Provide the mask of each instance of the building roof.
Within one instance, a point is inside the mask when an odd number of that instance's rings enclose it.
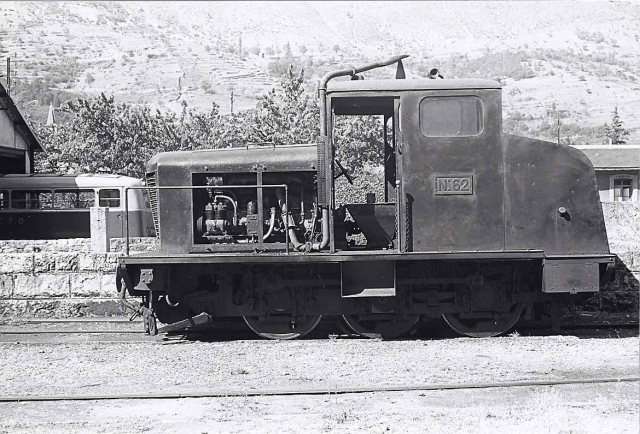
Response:
[[[578,145],[574,147],[582,151],[591,161],[595,169],[621,170],[630,169],[640,169],[640,145],[601,145],[597,146],[585,145]]]
[[[31,149],[36,152],[44,151],[44,149],[36,135],[31,128],[26,122],[22,115],[15,104],[2,83],[0,81],[0,110],[5,111],[17,130]]]
[[[502,85],[496,81],[484,79],[404,79],[368,80],[350,80],[330,81],[327,86],[327,93],[338,92],[361,91],[389,91],[394,92],[403,91],[426,90],[447,90],[470,89],[501,89]]]

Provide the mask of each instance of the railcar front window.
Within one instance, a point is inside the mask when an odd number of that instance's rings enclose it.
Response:
[[[0,190],[0,209],[8,209],[9,207],[9,191],[7,190]]]
[[[95,206],[95,192],[92,190],[85,189],[87,190],[58,190],[54,192],[54,207],[58,209],[86,209]]]
[[[464,97],[428,97],[422,100],[420,104],[420,128],[422,133],[428,137],[463,137],[476,136],[482,133],[484,127],[483,120],[483,104],[481,98],[474,96],[466,96]]]
[[[17,209],[53,209],[53,192],[46,190],[13,190],[11,197],[11,207]]]
[[[120,191],[117,189],[103,189],[99,191],[99,207],[120,207]]]

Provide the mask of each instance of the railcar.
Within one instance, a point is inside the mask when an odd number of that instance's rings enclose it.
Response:
[[[143,186],[142,180],[121,175],[101,174],[60,175],[54,174],[8,174],[0,176],[0,239],[48,239],[89,238],[91,234],[90,227],[90,208],[96,206],[108,208],[108,219],[109,237],[122,239],[125,235],[123,221],[126,207],[129,215],[129,235],[140,237],[155,237],[155,231],[146,191],[138,190],[129,193],[127,207],[123,201],[125,188]]]
[[[155,333],[157,317],[162,323],[187,324],[203,314],[209,318],[240,317],[262,338],[291,339],[309,334],[325,315],[341,317],[349,328],[360,335],[395,338],[411,330],[421,318],[443,318],[457,333],[477,338],[507,333],[521,317],[531,318],[545,306],[554,306],[567,295],[596,292],[613,265],[593,168],[587,157],[577,149],[549,142],[507,134],[502,131],[501,83],[482,79],[441,79],[437,69],[426,79],[405,79],[401,55],[385,61],[327,73],[318,84],[320,112],[319,136],[305,144],[159,153],[146,164],[146,178],[161,249],[157,253],[122,257],[117,268],[118,293],[141,297],[146,329]],[[379,169],[384,172],[384,195],[367,194],[363,203],[337,203],[335,189],[338,177],[353,182],[350,172],[334,157],[341,138],[334,127],[340,116],[380,115],[384,152]],[[361,72],[396,64],[395,80],[362,80]]]

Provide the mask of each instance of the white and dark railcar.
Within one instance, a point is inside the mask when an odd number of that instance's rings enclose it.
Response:
[[[126,236],[123,221],[125,213],[125,188],[143,186],[142,180],[121,175],[101,174],[58,175],[54,174],[9,174],[0,176],[0,239],[49,239],[90,238],[90,207],[108,207],[108,220],[109,236],[114,239]],[[128,195],[129,236],[140,237],[154,237],[155,233],[147,192],[142,190],[131,190]]]

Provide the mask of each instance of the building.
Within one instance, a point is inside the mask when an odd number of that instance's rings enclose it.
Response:
[[[585,153],[592,163],[595,169],[601,202],[638,202],[638,182],[640,175],[640,145],[607,145],[595,146],[581,145],[574,147]]]
[[[35,152],[43,152],[44,149],[36,136],[19,111],[3,84],[0,82],[0,174],[13,174],[32,173],[34,169],[34,156]]]

